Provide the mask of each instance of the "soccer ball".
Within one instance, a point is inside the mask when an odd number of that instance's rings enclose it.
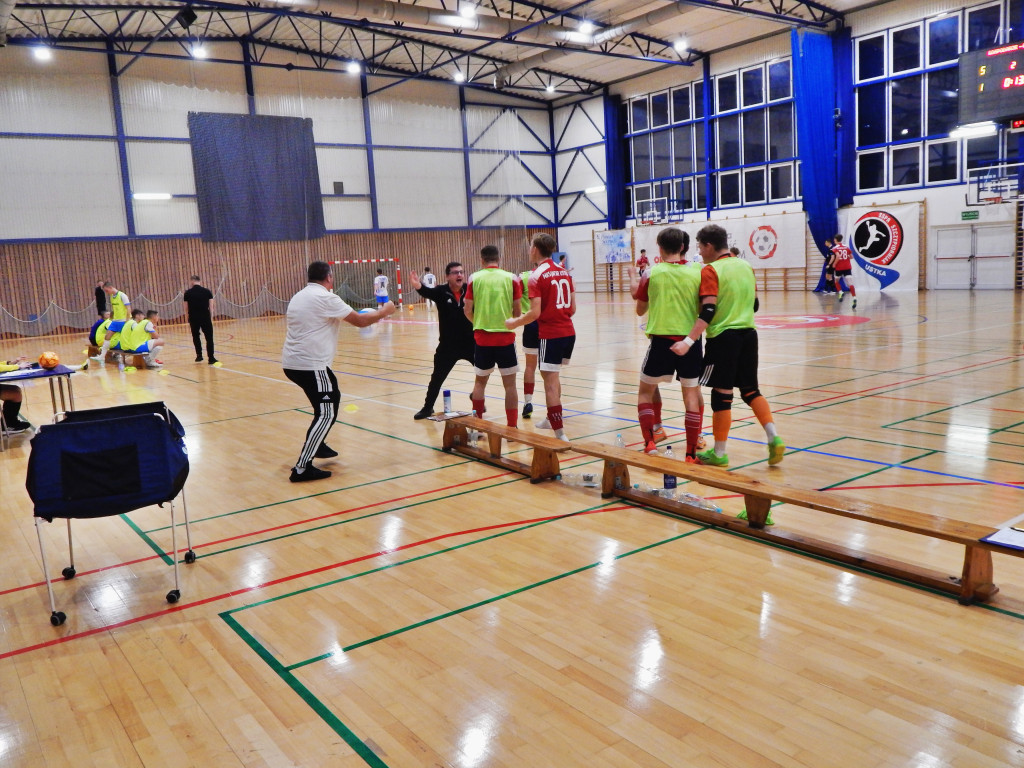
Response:
[[[38,360],[40,366],[45,369],[54,369],[60,362],[58,354],[52,351],[46,351],[41,354]]]

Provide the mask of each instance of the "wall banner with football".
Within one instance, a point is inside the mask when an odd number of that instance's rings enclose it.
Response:
[[[916,291],[918,287],[919,269],[919,239],[920,203],[913,203],[878,207],[856,207],[840,211],[841,231],[853,253],[853,281],[857,290]]]
[[[754,269],[801,268],[806,267],[805,250],[806,215],[801,212],[766,216],[731,219],[713,220],[708,222],[676,223],[639,227],[634,230],[634,250],[638,257],[641,249],[646,249],[648,257],[653,264],[658,260],[657,233],[669,226],[679,227],[690,235],[691,243],[688,255],[692,260],[697,258],[695,235],[706,223],[718,224],[726,230],[730,247],[734,246],[740,248],[740,256],[750,262]]]
[[[593,232],[595,264],[628,264],[632,262],[631,233],[627,228],[622,230],[612,230]]]

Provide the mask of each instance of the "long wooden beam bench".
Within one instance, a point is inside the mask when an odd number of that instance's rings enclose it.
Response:
[[[559,454],[572,450],[572,444],[549,436],[508,427],[471,416],[465,416],[446,420],[442,447],[445,452],[454,452],[529,476],[533,484],[544,480],[557,478],[560,474]],[[533,448],[532,462],[528,464],[511,457],[502,455],[502,440],[516,443]],[[469,430],[481,432],[486,436],[486,446],[470,445]]]
[[[879,503],[862,501],[839,493],[802,489],[740,473],[642,453],[593,442],[573,442],[573,451],[605,460],[601,492],[605,498],[620,497],[712,526],[739,531],[747,535],[905,580],[955,595],[962,604],[987,601],[999,590],[993,582],[992,550],[1021,557],[1024,552],[979,541],[997,530],[990,527]],[[771,530],[765,526],[772,502],[779,502],[951,542],[966,547],[962,570],[959,577],[857,550],[775,526]],[[717,513],[686,502],[642,492],[632,487],[628,470],[630,466],[697,482],[703,485],[742,495],[746,505],[747,520]]]

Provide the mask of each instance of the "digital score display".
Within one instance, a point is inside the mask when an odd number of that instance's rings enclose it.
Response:
[[[1024,116],[1024,43],[1014,43],[995,48],[962,54],[959,58],[959,124],[987,121],[1005,122],[1012,118]]]

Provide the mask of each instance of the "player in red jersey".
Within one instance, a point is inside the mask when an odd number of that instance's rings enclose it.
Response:
[[[840,280],[845,276],[847,286],[853,299],[851,308],[856,309],[857,305],[856,292],[852,280],[852,250],[842,242],[843,234],[835,234],[835,244],[832,249],[831,265],[834,271],[836,287],[840,302],[844,298]]]
[[[537,319],[540,339],[539,366],[544,385],[547,413],[547,418],[535,424],[539,429],[554,429],[556,437],[565,441],[561,400],[560,368],[569,363],[575,342],[575,330],[571,319],[577,310],[573,282],[569,272],[551,260],[551,254],[557,249],[554,237],[542,232],[531,240],[530,259],[537,266],[530,275],[528,287],[530,310],[522,316],[506,320],[505,326],[511,330]]]
[[[650,268],[650,262],[648,258],[646,249],[641,249],[640,254],[636,261],[636,269],[640,276],[642,277],[646,275]]]

